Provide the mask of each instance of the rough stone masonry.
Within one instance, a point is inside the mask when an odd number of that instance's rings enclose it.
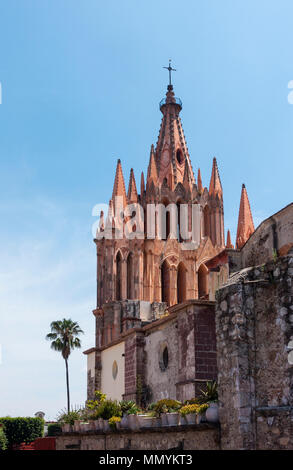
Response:
[[[228,285],[219,290],[217,294],[216,317],[217,351],[221,434],[221,448],[226,449],[293,449],[293,414],[292,410],[293,400],[293,363],[291,354],[293,335],[293,250],[288,255],[271,261],[260,266],[243,269],[231,277]]]

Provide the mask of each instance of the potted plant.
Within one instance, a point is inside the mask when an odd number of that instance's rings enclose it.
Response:
[[[110,431],[110,425],[108,420],[106,419],[104,419],[103,422],[103,431],[106,432]]]
[[[162,399],[157,402],[154,408],[155,413],[157,417],[161,417],[161,421],[163,426],[165,425],[172,426],[177,426],[179,423],[179,415],[178,411],[182,405],[179,401],[171,399]]]
[[[75,425],[75,421],[79,421],[80,420],[80,416],[81,410],[73,410],[69,412],[61,411],[57,419],[58,423],[60,423],[62,428],[62,432],[69,433],[67,432],[72,432],[73,429],[76,430],[74,426]]]
[[[138,421],[139,425],[141,428],[152,427],[153,425],[154,412],[151,412],[151,411],[144,414],[138,414]]]
[[[156,405],[155,401],[154,403],[149,404],[147,408],[147,411],[151,413],[152,417],[152,422],[151,426],[154,427],[160,427],[161,425],[161,417],[156,415],[156,410],[155,412]]]
[[[96,410],[94,414],[92,414],[92,417],[94,417],[94,420],[99,422],[99,427],[102,427],[103,432],[111,430],[110,429],[110,428],[108,420],[114,416],[117,417],[121,417],[122,414],[120,404],[115,400],[103,399],[105,400],[100,401],[99,405]]]
[[[209,406],[206,404],[190,404],[183,406],[180,410],[180,415],[186,419],[188,425],[200,424],[202,415],[206,410]]]
[[[208,407],[206,411],[206,420],[209,422],[215,423],[219,421],[218,404],[218,398],[217,383],[214,381],[210,381],[206,383],[206,390],[201,390],[201,398],[204,403],[208,404]]]
[[[120,429],[121,417],[114,416],[108,420],[109,424],[109,425],[111,429],[115,430],[115,429],[119,430]]]
[[[120,426],[121,424],[121,428],[128,428],[130,425],[128,418],[129,414],[135,414],[136,411],[137,413],[139,409],[134,401],[130,400],[128,401],[124,401],[124,400],[119,402],[119,403],[121,410],[122,416]]]
[[[139,425],[137,415],[141,410],[138,406],[134,401],[123,401],[119,403],[123,414],[123,417],[121,423],[121,427],[128,427],[132,430],[136,430],[139,429]]]

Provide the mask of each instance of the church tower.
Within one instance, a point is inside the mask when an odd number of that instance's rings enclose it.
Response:
[[[166,95],[159,105],[162,116],[158,139],[155,147],[151,145],[146,178],[141,173],[140,190],[139,195],[133,169],[131,169],[127,191],[126,188],[121,161],[117,162],[112,195],[106,220],[102,213],[95,243],[97,248],[97,308],[94,312],[97,318],[97,347],[108,344],[129,328],[143,321],[155,319],[170,307],[191,299],[209,299],[209,276],[205,262],[225,248],[224,229],[223,192],[216,158],[213,159],[209,188],[203,186],[199,167],[196,182],[180,116],[182,101],[174,95],[173,86],[170,81]],[[197,244],[193,243],[192,234],[194,230],[199,234]],[[198,218],[193,219],[193,206],[197,206]],[[136,223],[131,222],[132,212],[137,215]],[[182,236],[182,232],[187,234],[187,238]],[[185,232],[182,225],[185,219]],[[194,229],[194,220],[197,225]]]

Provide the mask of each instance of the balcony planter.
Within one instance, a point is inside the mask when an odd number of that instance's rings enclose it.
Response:
[[[81,429],[80,428],[81,421],[79,420],[75,420],[74,423],[74,427],[73,425],[74,432],[80,432]]]
[[[128,415],[126,414],[124,414],[121,420],[120,424],[122,429],[127,429],[129,426],[128,419]]]
[[[189,425],[195,425],[196,423],[196,416],[198,416],[194,413],[190,413],[185,416],[188,426]]]
[[[128,416],[128,420],[129,428],[134,431],[139,429],[139,425],[137,415],[135,414],[131,414],[129,415]]]
[[[62,425],[62,431],[63,433],[67,433],[71,432],[72,428],[71,430],[72,426],[70,424],[66,423]]]
[[[180,425],[184,426],[188,424],[186,420],[185,416],[181,416],[180,414],[179,425]]]
[[[174,412],[172,413],[166,413],[167,418],[167,422],[168,426],[178,426],[179,422],[179,414],[178,412]]]
[[[94,430],[96,431],[100,431],[100,427],[99,418],[98,420],[94,420],[93,422],[94,426]]]
[[[160,427],[161,425],[161,418],[157,417],[153,417],[152,420],[152,427]]]
[[[96,427],[95,422],[94,420],[90,420],[89,425],[89,430],[94,431],[95,431]]]
[[[207,421],[213,423],[217,423],[219,420],[218,403],[216,402],[210,402],[209,405],[208,409],[206,411],[206,417]]]
[[[153,421],[153,417],[148,415],[138,415],[137,417],[140,429],[141,428],[152,427]]]
[[[110,426],[108,420],[103,420],[103,431],[105,432],[109,432],[110,430]]]
[[[160,418],[161,416],[161,425],[164,426],[168,426],[167,418],[167,414],[165,413],[161,413]]]
[[[81,422],[80,425],[80,431],[82,432],[86,432],[90,430],[90,425],[91,427],[90,423],[86,422]]]

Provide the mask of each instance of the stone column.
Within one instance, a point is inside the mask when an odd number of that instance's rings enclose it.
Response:
[[[127,259],[124,257],[122,261],[121,272],[121,296],[122,300],[128,299],[127,298]]]
[[[169,292],[169,296],[170,306],[177,304],[177,270],[176,266],[172,265],[169,270],[170,281]]]

